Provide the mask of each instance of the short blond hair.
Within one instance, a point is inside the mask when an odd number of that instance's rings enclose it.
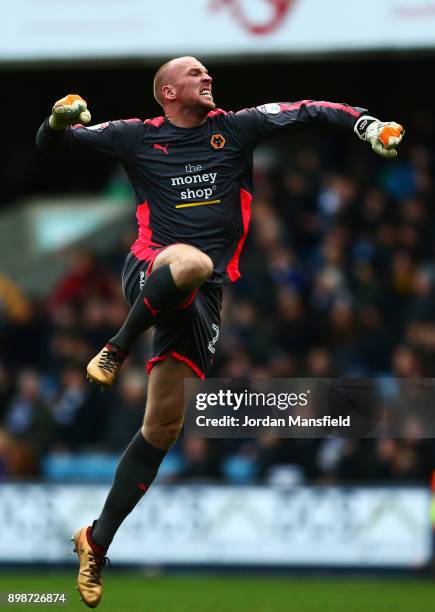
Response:
[[[161,91],[163,85],[163,81],[166,72],[172,60],[170,60],[158,68],[158,69],[154,77],[153,86],[153,93],[155,98],[159,105],[163,107],[163,101]]]
[[[175,63],[184,60],[194,60],[198,61],[195,57],[189,56],[181,56],[183,57],[174,58],[170,60],[158,68],[154,78],[153,86],[153,90],[154,96],[159,105],[163,107],[162,86],[165,85],[164,80],[170,66]]]

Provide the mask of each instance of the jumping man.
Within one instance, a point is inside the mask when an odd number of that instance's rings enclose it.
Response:
[[[239,279],[238,261],[248,230],[252,197],[253,152],[259,141],[279,129],[296,123],[320,120],[354,131],[361,139],[369,142],[376,153],[386,157],[394,157],[404,129],[395,122],[381,122],[361,108],[339,103],[306,100],[297,102],[271,103],[233,113],[216,108],[212,92],[212,78],[205,67],[194,57],[180,57],[159,67],[154,80],[154,95],[165,115],[143,121],[139,119],[120,120],[87,127],[81,124],[91,122],[86,103],[80,96],[71,94],[56,102],[49,117],[38,130],[37,145],[48,153],[69,152],[102,154],[119,160],[126,170],[135,192],[137,205],[138,237],[127,256],[122,275],[123,292],[131,308],[124,325],[88,365],[89,378],[105,387],[111,386],[135,339],[153,325],[153,354],[147,366],[149,376],[147,401],[143,425],[127,447],[116,470],[114,481],[98,520],[76,532],[74,541],[80,564],[77,585],[83,601],[90,607],[98,606],[102,593],[102,572],[108,548],[121,524],[150,486],[166,453],[179,435],[184,417],[183,381],[193,374],[203,379],[210,369],[219,335],[222,285]]]

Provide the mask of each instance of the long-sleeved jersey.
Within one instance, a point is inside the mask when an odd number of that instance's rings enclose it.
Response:
[[[121,162],[127,173],[134,189],[137,204],[138,238],[130,249],[137,258],[146,260],[157,247],[180,243],[192,245],[208,255],[213,260],[214,270],[210,282],[220,284],[226,280],[235,281],[240,277],[238,266],[239,258],[248,230],[252,197],[252,178],[253,152],[259,140],[271,134],[279,128],[301,122],[320,120],[350,128],[366,110],[339,103],[306,100],[292,103],[271,103],[237,112],[228,112],[218,109],[210,112],[202,126],[190,128],[177,127],[163,116],[143,121],[139,119],[118,120],[89,127],[77,125],[62,131],[50,129],[47,119],[38,131],[37,144],[45,152],[73,151],[106,155]]]

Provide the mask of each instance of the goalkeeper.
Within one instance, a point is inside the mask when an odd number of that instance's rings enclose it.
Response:
[[[120,120],[86,127],[91,118],[85,101],[79,95],[69,95],[55,103],[51,116],[44,121],[37,135],[37,146],[49,153],[71,152],[106,155],[121,162],[125,168],[135,191],[137,204],[138,236],[126,258],[122,276],[123,292],[131,308],[124,325],[88,365],[88,378],[105,387],[111,386],[135,339],[149,327],[153,327],[153,353],[147,367],[149,378],[147,402],[143,425],[124,452],[116,471],[114,482],[98,519],[77,531],[74,540],[80,564],[78,588],[85,603],[92,608],[99,604],[102,593],[102,572],[106,552],[121,524],[150,486],[167,451],[179,435],[184,419],[183,381],[193,374],[204,379],[213,360],[219,335],[223,283],[239,279],[238,261],[248,230],[252,197],[253,152],[258,142],[279,129],[303,122],[322,121],[353,131],[383,157],[394,158],[404,129],[396,122],[381,122],[364,109],[340,103],[307,100],[266,104],[234,113],[216,109],[212,91],[212,78],[205,67],[194,57],[181,57],[160,66],[154,78],[154,95],[165,115],[143,121],[139,119]]]

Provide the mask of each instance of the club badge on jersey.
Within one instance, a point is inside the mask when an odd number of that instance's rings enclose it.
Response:
[[[220,149],[224,148],[225,144],[226,141],[224,136],[223,135],[219,133],[220,134],[213,134],[211,138],[210,142],[214,149]]]

